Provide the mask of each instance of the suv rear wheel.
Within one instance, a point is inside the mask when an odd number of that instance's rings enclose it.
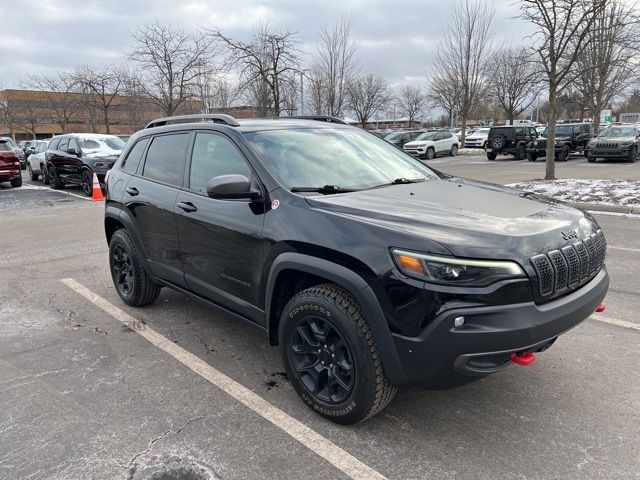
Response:
[[[458,152],[458,147],[457,145],[453,145],[451,148],[450,152],[450,156],[456,156]]]
[[[17,177],[10,180],[10,183],[12,187],[21,187],[23,182],[22,181],[22,177],[21,175]]]
[[[488,160],[495,160],[497,158],[497,154],[493,152],[487,152],[487,156]]]
[[[558,155],[558,161],[563,162],[567,161],[569,157],[570,154],[570,150],[569,146],[565,145],[562,149],[560,153]]]
[[[336,423],[351,424],[365,420],[383,409],[394,397],[396,389],[387,378],[372,333],[359,305],[349,293],[334,284],[322,284],[299,292],[287,304],[282,314],[279,327],[279,340],[281,353],[288,377],[299,395],[308,407]]]
[[[527,153],[527,157],[528,161],[534,162],[537,161],[537,155],[534,153]]]
[[[521,144],[517,146],[515,151],[514,156],[517,160],[522,160],[525,158],[526,154],[526,148],[524,144]]]
[[[116,231],[109,242],[109,262],[112,278],[118,294],[125,303],[132,306],[141,306],[149,304],[156,300],[160,293],[161,287],[154,283],[141,264],[140,258],[133,241],[127,230],[123,228]]]
[[[28,172],[31,180],[34,181],[35,181],[38,179],[39,175],[34,173],[30,164],[28,164],[27,167]]]

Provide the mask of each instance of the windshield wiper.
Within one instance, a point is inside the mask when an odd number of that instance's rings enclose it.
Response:
[[[339,186],[335,185],[325,185],[320,187],[292,187],[290,192],[316,192],[326,194],[342,193],[349,192],[353,192],[358,190],[354,189],[345,189]]]
[[[421,177],[419,178],[409,179],[402,177],[387,183],[377,185],[370,188],[376,188],[393,185],[406,184],[419,183],[423,182],[427,180],[427,178]]]

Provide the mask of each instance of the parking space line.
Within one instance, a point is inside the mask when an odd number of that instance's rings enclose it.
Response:
[[[626,247],[622,247],[609,245],[608,244],[607,249],[610,249],[624,251],[639,253],[640,253],[640,249]]]
[[[171,341],[71,278],[60,280],[71,289],[88,300],[123,324],[172,357],[274,425],[354,479],[384,479],[385,477],[309,427],[305,425],[271,404],[255,393],[216,369],[206,362]]]
[[[595,321],[607,323],[617,326],[629,329],[640,331],[640,324],[635,323],[617,319],[597,314],[593,314],[590,318]]]
[[[49,191],[63,194],[91,201],[91,198],[86,196],[77,194],[64,190],[56,190],[47,187],[30,184],[23,184],[21,188],[26,189],[45,191]]]

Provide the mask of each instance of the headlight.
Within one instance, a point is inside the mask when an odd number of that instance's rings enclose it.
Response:
[[[619,143],[621,144],[619,145],[624,146],[630,146],[635,142],[631,141],[623,141]]]
[[[509,261],[466,259],[417,253],[397,249],[393,249],[392,253],[396,264],[402,272],[408,276],[432,283],[459,286],[485,286],[504,279],[525,277],[525,273],[517,263]]]

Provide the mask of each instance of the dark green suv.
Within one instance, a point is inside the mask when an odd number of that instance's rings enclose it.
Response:
[[[624,160],[631,163],[636,161],[640,147],[640,131],[637,126],[629,125],[615,125],[605,129],[595,138],[590,141],[586,150],[588,161],[593,164],[597,158]]]
[[[486,152],[488,160],[495,160],[498,154],[513,155],[516,159],[521,160],[525,159],[527,145],[537,138],[538,134],[535,128],[531,126],[499,126],[497,127],[491,127],[489,131],[486,147]]]

